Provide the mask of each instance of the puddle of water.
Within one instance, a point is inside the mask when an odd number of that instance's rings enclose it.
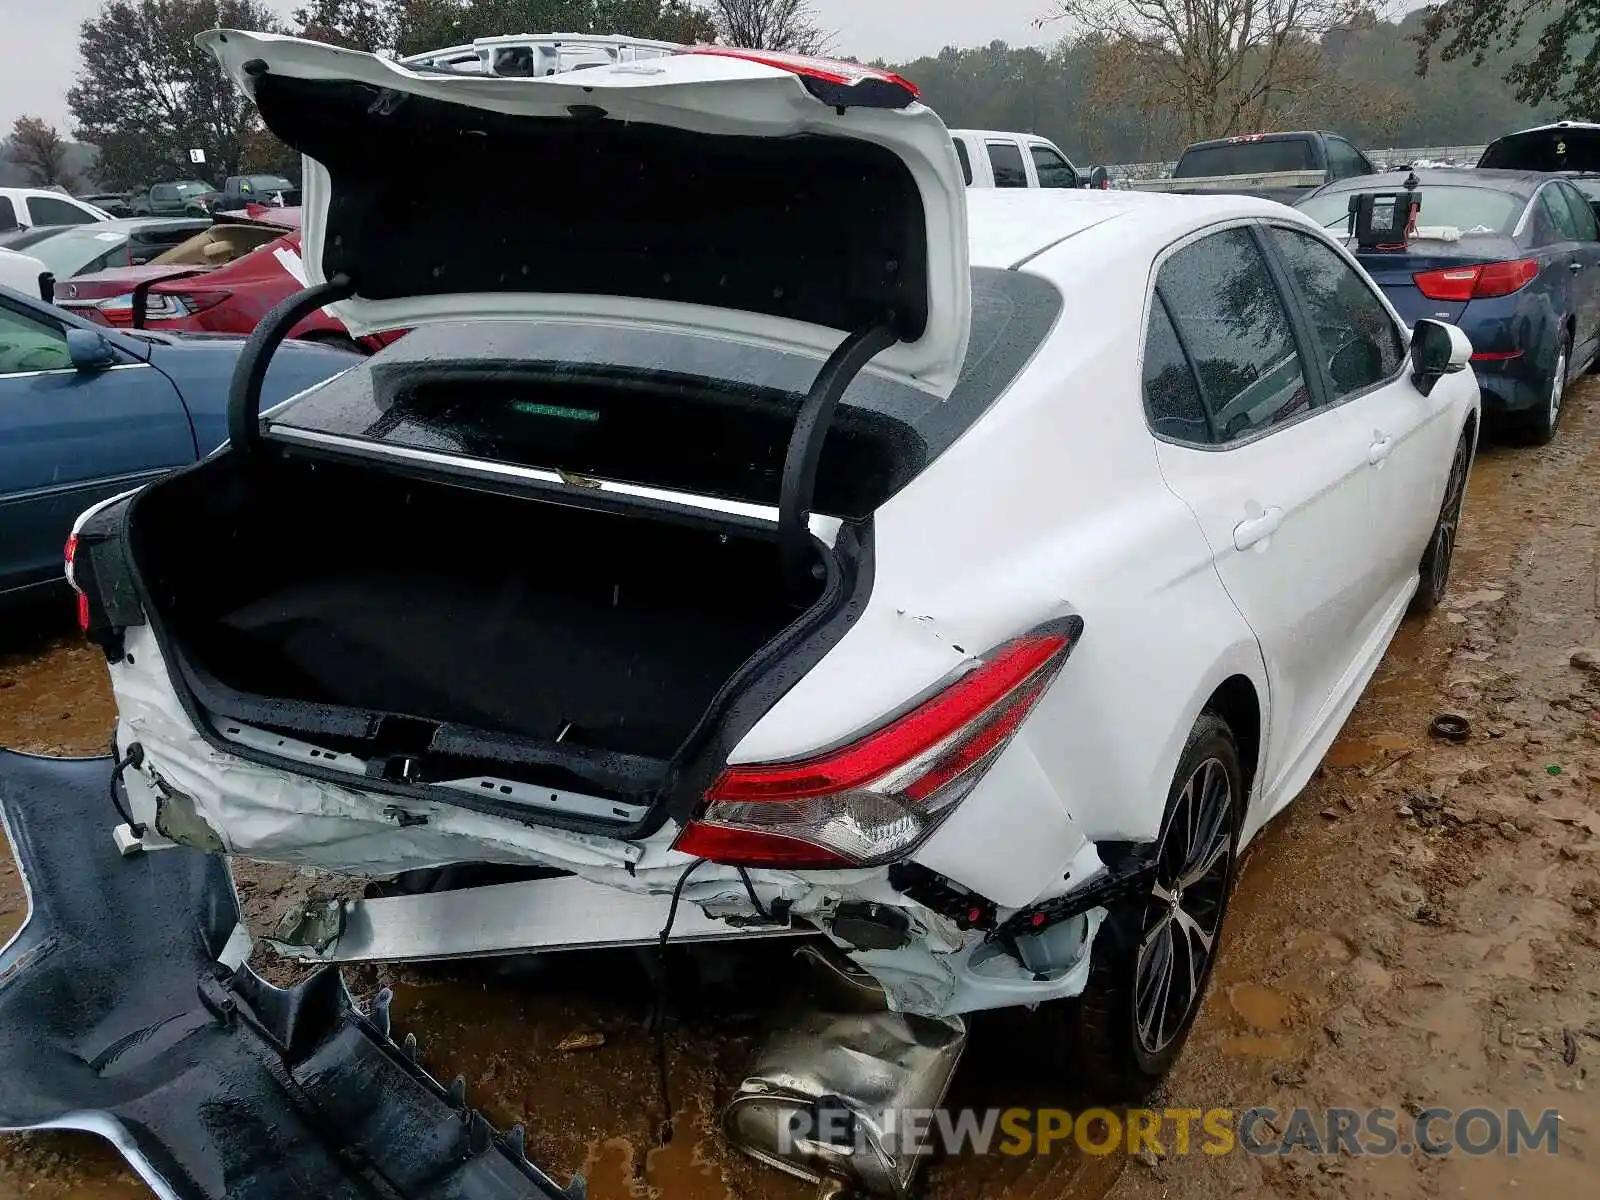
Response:
[[[1288,944],[1291,955],[1304,955],[1319,960],[1336,964],[1348,963],[1355,955],[1354,950],[1342,936],[1326,931],[1316,931],[1300,935]]]
[[[1239,983],[1230,987],[1227,994],[1231,1008],[1257,1031],[1268,1034],[1280,1032],[1287,1028],[1289,1023],[1289,1003],[1288,998],[1266,986],[1252,983]]]
[[[1222,1041],[1219,1047],[1222,1054],[1231,1058],[1270,1059],[1287,1061],[1297,1057],[1298,1051],[1294,1041],[1283,1034],[1268,1035],[1248,1035],[1229,1038]]]

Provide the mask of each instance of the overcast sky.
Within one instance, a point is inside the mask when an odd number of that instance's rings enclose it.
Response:
[[[1050,0],[813,0],[824,27],[838,30],[837,50],[864,59],[904,60],[936,51],[946,44],[980,45],[997,38],[1019,45],[1054,41],[1062,30],[1032,30],[1030,21],[1050,7]],[[0,0],[6,46],[0,49],[0,136],[23,113],[38,115],[65,128],[68,123],[65,93],[78,69],[77,32],[83,20],[97,11],[101,0]],[[269,0],[286,16],[303,0]]]

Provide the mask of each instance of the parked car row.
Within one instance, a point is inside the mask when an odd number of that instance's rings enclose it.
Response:
[[[1413,210],[1400,236],[1386,245],[1352,246],[1357,257],[1408,323],[1428,317],[1461,326],[1473,344],[1473,362],[1487,412],[1521,428],[1534,442],[1547,442],[1557,433],[1565,392],[1573,379],[1594,368],[1600,353],[1600,126],[1561,122],[1504,136],[1487,147],[1477,168],[1415,168],[1335,180],[1300,202],[1299,208],[1327,230],[1353,232],[1353,199],[1367,193]]]
[[[158,362],[183,340],[153,330],[227,309],[243,272],[273,271],[284,296],[304,289],[236,366],[223,450],[150,483],[134,468],[73,526],[67,565],[87,634],[105,651],[118,708],[112,788],[122,849],[167,844],[394,880],[399,893],[341,905],[328,928],[279,930],[284,952],[317,962],[413,959],[801,934],[824,970],[879,1006],[825,1032],[865,1066],[808,1089],[800,1061],[770,1059],[736,1135],[754,1154],[818,1173],[874,1162],[873,1187],[916,1166],[896,1151],[826,1159],[783,1138],[787,1114],[863,1088],[884,1046],[940,1047],[917,1067],[936,1106],[975,1013],[1031,1008],[1041,1058],[1107,1096],[1148,1092],[1174,1062],[1200,1009],[1241,852],[1314,772],[1406,614],[1444,599],[1481,412],[1468,339],[1451,321],[1402,312],[1328,223],[1259,197],[1087,191],[1059,149],[1018,137],[1024,188],[998,135],[949,131],[902,77],[855,65],[723,49],[484,83],[294,39],[215,29],[199,39],[304,161],[319,202],[296,231],[222,266],[149,284],[143,331],[112,332],[129,267],[73,314],[6,297],[64,331],[59,389],[83,384],[71,354],[106,346]],[[352,339],[414,330],[366,359],[279,341],[330,308]],[[28,765],[27,787],[58,812],[88,812],[84,774]],[[254,382],[287,361],[332,377],[281,404]],[[170,1159],[149,1127],[122,1143],[154,1180]],[[243,967],[227,997],[246,1037],[258,991]],[[73,1114],[117,1112],[127,1087],[73,1097]],[[397,1147],[364,1135],[358,1169],[380,1173]],[[398,1104],[399,1092],[363,1070],[363,1106]],[[212,411],[173,463],[222,440]],[[584,169],[537,187],[581,136]],[[462,191],[488,161],[506,186]],[[501,870],[494,887],[471,887],[471,867]],[[514,1144],[482,1127],[489,1158]],[[50,349],[21,340],[21,368]],[[242,1136],[216,1152],[256,1153]]]

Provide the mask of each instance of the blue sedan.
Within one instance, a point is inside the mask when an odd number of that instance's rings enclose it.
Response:
[[[227,386],[244,339],[214,335],[126,334],[91,324],[37,300],[0,286],[0,602],[22,597],[63,581],[63,546],[78,514],[100,500],[138,486],[210,452],[226,440]],[[361,361],[356,354],[308,343],[286,343],[273,358],[263,393],[264,404],[280,401]]]
[[[1439,169],[1415,171],[1421,203],[1414,231],[1403,248],[1357,252],[1358,258],[1407,323],[1428,317],[1458,324],[1470,338],[1485,410],[1502,414],[1540,444],[1554,437],[1567,382],[1593,366],[1600,351],[1600,228],[1586,199],[1568,180],[1542,172]],[[1403,191],[1409,172],[1391,172],[1331,182],[1297,206],[1327,229],[1345,226],[1350,198],[1358,192],[1392,193]]]

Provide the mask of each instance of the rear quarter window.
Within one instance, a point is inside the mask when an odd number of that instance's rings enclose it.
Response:
[[[374,358],[270,415],[269,429],[300,429],[547,470],[555,469],[764,505],[776,505],[784,455],[796,411],[821,364],[804,356],[683,334],[645,330],[498,323],[415,330]],[[1062,297],[1048,281],[1022,272],[975,269],[971,339],[958,382],[946,400],[865,371],[854,380],[839,406],[818,468],[817,510],[846,517],[865,517],[939,457],[1003,395],[1046,339],[1061,311]]]

